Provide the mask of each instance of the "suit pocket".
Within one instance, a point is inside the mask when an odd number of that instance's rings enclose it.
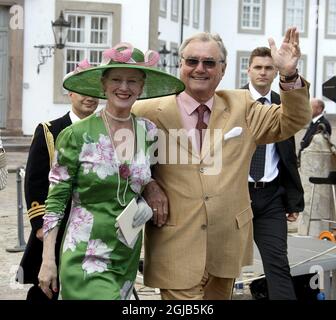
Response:
[[[223,141],[223,162],[226,163],[226,164],[236,160],[241,154],[242,149],[243,145],[243,134],[241,134],[241,135],[233,137],[229,139]]]
[[[240,229],[254,218],[253,217],[252,209],[249,207],[244,210],[236,215],[237,226],[239,230]]]

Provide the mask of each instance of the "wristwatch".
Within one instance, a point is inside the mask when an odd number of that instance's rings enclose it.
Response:
[[[285,83],[294,82],[296,81],[299,75],[298,73],[298,69],[296,69],[295,73],[292,75],[288,76],[282,75],[280,73],[280,81]]]

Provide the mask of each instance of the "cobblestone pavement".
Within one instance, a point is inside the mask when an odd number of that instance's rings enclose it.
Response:
[[[18,245],[17,210],[17,176],[14,169],[24,166],[27,158],[27,153],[11,152],[13,153],[7,153],[8,157],[9,169],[14,172],[9,174],[8,183],[6,188],[0,192],[0,201],[1,205],[0,210],[0,300],[24,300],[30,285],[22,285],[15,282],[15,277],[18,266],[22,256],[23,252],[8,252],[7,250],[17,249]],[[136,284],[136,289],[139,296],[140,300],[160,300],[159,290],[143,286],[142,275],[138,273]],[[24,237],[27,242],[30,232],[30,225],[26,215],[26,209],[25,202],[23,199],[23,207]],[[250,295],[246,287],[243,294],[234,294],[234,300],[242,300],[251,299]]]

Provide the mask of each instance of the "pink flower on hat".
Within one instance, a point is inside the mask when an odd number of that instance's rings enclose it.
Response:
[[[133,60],[132,55],[134,49],[132,45],[126,42],[123,42],[110,49],[104,50],[103,55],[102,64],[108,64],[112,61],[114,62],[134,64],[144,66],[152,66],[156,65],[160,58],[158,52],[151,50],[147,51],[144,56],[144,62],[138,62]]]
[[[76,68],[74,72],[77,73],[83,71],[92,67],[93,67],[86,58],[85,59],[78,63]]]

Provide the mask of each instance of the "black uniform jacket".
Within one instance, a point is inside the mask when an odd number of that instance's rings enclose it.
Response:
[[[317,133],[319,125],[322,124],[324,124],[327,132],[331,135],[331,126],[328,120],[323,116],[319,118],[315,123],[311,122],[301,142],[300,141],[301,151],[307,147],[308,147],[315,133],[316,134]]]
[[[294,136],[285,140],[275,143],[276,149],[278,153],[280,159],[278,164],[280,185],[284,188],[284,193],[283,198],[285,209],[287,213],[302,212],[304,208],[304,193],[297,165],[297,159],[295,147],[295,140]],[[272,91],[271,94],[271,102],[277,104],[281,104],[280,97],[276,92]],[[249,89],[248,84],[242,88],[245,89]]]
[[[51,149],[53,150],[56,139],[58,135],[63,129],[72,124],[69,114],[69,112],[62,117],[45,124],[39,124],[35,131],[30,149],[26,167],[25,180],[25,198],[29,217],[32,229],[27,245],[20,264],[20,268],[17,275],[17,280],[21,283],[38,283],[38,275],[42,260],[43,242],[36,237],[36,231],[43,226],[43,216],[45,212],[45,201],[47,197],[49,184],[48,176],[50,169],[51,162],[50,155],[50,145],[48,150],[48,145],[46,135],[49,134],[49,144],[52,143],[53,145]],[[65,211],[65,218],[62,222],[58,235],[56,243],[56,260],[58,265],[59,254],[59,250],[70,208],[70,202]]]

